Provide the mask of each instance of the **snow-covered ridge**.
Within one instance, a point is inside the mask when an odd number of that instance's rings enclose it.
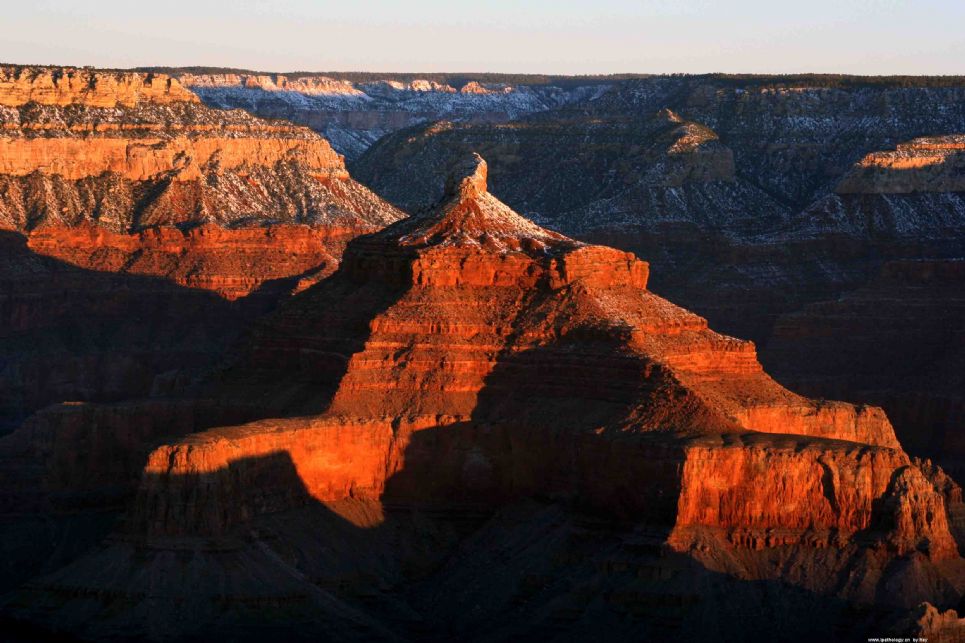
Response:
[[[179,76],[180,83],[195,89],[234,88],[258,89],[270,92],[293,92],[315,96],[354,96],[404,92],[455,94],[468,95],[504,95],[520,92],[533,91],[533,87],[541,87],[558,90],[556,86],[516,86],[504,83],[484,83],[470,80],[458,89],[449,84],[426,79],[415,79],[405,82],[393,79],[386,79],[360,83],[318,75],[290,77],[282,74],[194,74],[186,73]]]
[[[356,158],[376,140],[393,131],[424,122],[443,119],[455,121],[496,122],[511,120],[530,114],[593,98],[601,94],[601,84],[565,88],[552,85],[516,85],[470,81],[459,87],[426,79],[398,80],[390,78],[364,82],[355,82],[318,75],[291,77],[278,74],[185,74],[177,78],[210,106],[223,109],[243,109],[262,117],[283,118],[312,128],[326,136],[337,150],[350,159]]]
[[[259,89],[265,91],[289,91],[312,95],[355,95],[362,94],[351,83],[323,76],[300,77],[291,79],[283,75],[209,74],[204,75],[186,74],[180,77],[181,83],[192,88],[236,88]]]

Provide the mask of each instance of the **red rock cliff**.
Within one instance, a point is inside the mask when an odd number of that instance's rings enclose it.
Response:
[[[403,214],[353,180],[327,141],[306,128],[258,119],[238,110],[229,112],[207,108],[175,80],[156,74],[0,66],[0,230],[4,231],[5,260],[0,267],[4,324],[0,328],[6,358],[0,370],[0,430],[10,430],[41,405],[65,400],[110,401],[151,393],[155,378],[170,370],[194,370],[209,362],[245,325],[280,299],[333,272],[347,240],[401,218]],[[258,295],[232,308],[216,300],[244,299]]]
[[[704,320],[645,291],[645,266],[622,252],[590,247],[541,229],[512,212],[485,191],[485,163],[476,156],[450,182],[447,201],[433,213],[410,219],[351,243],[339,272],[287,305],[260,330],[249,353],[224,383],[228,390],[260,371],[278,387],[309,391],[325,372],[338,380],[333,393],[316,392],[328,411],[317,419],[268,421],[203,433],[154,452],[141,490],[140,524],[179,534],[179,525],[210,519],[177,517],[182,503],[163,499],[169,488],[190,496],[204,473],[227,479],[217,490],[216,516],[227,516],[236,496],[240,514],[258,513],[245,493],[247,466],[231,464],[267,454],[288,453],[309,497],[326,502],[352,497],[389,497],[401,502],[452,502],[481,488],[483,504],[532,493],[561,493],[579,503],[624,516],[652,515],[648,506],[664,506],[663,518],[676,526],[675,546],[686,547],[688,529],[705,526],[724,531],[735,547],[809,545],[833,530],[843,539],[870,530],[897,556],[923,548],[935,561],[957,556],[940,494],[903,454],[881,410],[811,401],[783,389],[763,372],[749,343],[714,334]],[[637,455],[662,448],[664,466],[644,466]],[[678,501],[670,507],[645,489],[650,485]],[[205,523],[219,534],[241,517]],[[152,506],[166,506],[164,518],[152,518]],[[351,284],[352,299],[337,300]],[[188,510],[204,515],[201,501]],[[605,475],[594,457],[605,458]]]

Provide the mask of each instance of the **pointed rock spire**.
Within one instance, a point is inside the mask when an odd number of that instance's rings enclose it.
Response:
[[[480,155],[473,153],[456,164],[446,181],[447,198],[435,208],[400,221],[372,236],[353,242],[343,260],[343,266],[351,266],[356,279],[363,282],[377,273],[382,278],[397,280],[401,274],[419,286],[459,285],[469,287],[513,286],[531,288],[541,280],[551,289],[578,281],[594,287],[607,287],[618,284],[645,291],[649,267],[630,253],[600,246],[591,246],[542,227],[515,212],[487,191],[487,163]]]
[[[461,160],[454,166],[446,182],[446,197],[438,207],[385,230],[387,236],[398,235],[398,243],[403,246],[444,247],[460,247],[503,252],[520,252],[537,255],[541,257],[579,247],[583,244],[541,227],[517,213],[487,191],[487,163],[478,153],[472,153]]]
[[[450,199],[458,196],[460,200],[477,197],[482,194],[487,193],[488,164],[478,153],[473,152],[459,161],[453,168],[446,181],[445,192],[446,198]]]

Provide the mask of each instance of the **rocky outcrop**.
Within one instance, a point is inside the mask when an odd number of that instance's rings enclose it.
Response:
[[[785,382],[812,394],[885,405],[913,453],[938,457],[925,443],[941,431],[950,435],[960,412],[943,381],[962,368],[953,348],[940,357],[932,349],[937,338],[952,348],[958,344],[927,320],[948,319],[942,310],[920,318],[925,294],[916,288],[880,295],[897,303],[910,297],[906,312],[853,308],[852,324],[822,321],[822,337],[790,335],[785,325],[818,311],[858,305],[887,262],[950,260],[963,256],[965,204],[957,177],[961,176],[962,87],[924,79],[917,86],[810,78],[655,78],[618,82],[591,101],[498,126],[444,123],[401,132],[384,138],[353,164],[358,176],[390,199],[410,207],[432,200],[442,189],[438,176],[464,148],[480,149],[490,161],[493,193],[543,225],[586,241],[617,247],[647,258],[653,268],[651,289],[702,315],[723,332],[757,341],[766,365]],[[658,145],[661,118],[672,133],[685,125],[710,135],[680,137],[702,141],[682,171],[672,173],[676,143]],[[881,338],[886,333],[904,359],[885,368],[880,356],[891,354],[860,338],[865,334]],[[397,167],[422,168],[419,180],[400,182]],[[880,314],[903,321],[865,322]],[[813,354],[819,341],[836,347]],[[938,373],[929,384],[920,378],[926,373]],[[653,177],[673,177],[663,185]]]
[[[139,494],[135,531],[153,538],[202,534],[222,536],[259,514],[299,506],[308,500],[329,503],[355,498],[411,505],[488,508],[533,494],[555,496],[605,515],[673,526],[672,546],[686,552],[698,527],[720,531],[735,548],[842,546],[865,532],[891,557],[917,552],[934,561],[957,559],[941,493],[902,452],[882,412],[838,403],[822,405],[785,391],[762,371],[749,344],[712,333],[704,320],[647,292],[644,267],[622,252],[587,246],[527,222],[486,192],[486,164],[476,155],[460,165],[440,208],[351,243],[339,272],[286,305],[260,328],[250,350],[221,382],[227,388],[259,371],[279,389],[308,388],[336,355],[346,360],[322,415],[312,419],[272,420],[203,432],[153,452]],[[296,353],[327,365],[292,369]],[[339,302],[340,282],[351,283],[356,300]],[[573,256],[594,258],[570,273],[564,268]],[[271,466],[294,470],[300,483],[292,490],[290,478]],[[606,475],[594,473],[606,461]]]
[[[30,103],[55,106],[80,105],[101,108],[131,107],[143,101],[158,104],[178,102],[199,102],[197,97],[174,78],[164,74],[145,74],[130,72],[107,72],[88,69],[44,67],[5,66],[0,68],[0,105],[14,107],[24,106]]]
[[[350,82],[322,76],[288,76],[280,74],[239,74],[235,73],[215,74],[200,74],[187,73],[179,75],[179,80],[196,91],[217,88],[235,88],[256,89],[268,92],[295,92],[308,95],[343,95],[358,96],[364,94]]]
[[[340,368],[326,359],[318,361],[343,371],[331,410],[343,415],[392,417],[405,413],[469,416],[478,405],[477,396],[502,360],[518,361],[510,372],[538,367],[540,353],[571,335],[596,337],[614,352],[592,363],[610,378],[612,413],[626,413],[638,403],[640,373],[649,373],[647,386],[685,387],[696,394],[694,404],[710,417],[724,411],[729,420],[720,419],[721,426],[742,424],[760,431],[789,431],[894,446],[894,437],[881,413],[858,411],[847,405],[823,407],[787,392],[767,377],[756,361],[752,344],[711,333],[705,320],[646,292],[647,266],[627,253],[584,244],[542,229],[511,211],[486,191],[485,163],[474,156],[439,208],[352,242],[338,272],[329,280],[300,296],[258,331],[250,350],[238,364],[239,381],[263,370],[268,389],[290,387],[302,376],[304,386],[317,375],[314,365],[296,356],[307,354],[352,356]],[[358,317],[325,303],[352,289],[349,307]],[[428,333],[434,340],[410,345],[412,334]],[[330,329],[323,335],[304,334],[306,328]],[[653,416],[654,428],[670,420]],[[537,417],[537,407],[519,411]],[[655,358],[663,367],[647,366]]]
[[[899,144],[894,151],[872,153],[864,157],[839,183],[836,189],[839,194],[860,193],[878,194],[882,193],[897,194],[916,192],[965,192],[965,135],[959,135],[926,137]]]
[[[555,494],[590,509],[612,511],[630,520],[671,520],[674,530],[670,543],[684,552],[690,548],[696,529],[711,529],[737,550],[797,546],[812,548],[841,547],[866,533],[894,556],[919,551],[936,560],[957,558],[957,547],[950,534],[943,496],[901,452],[838,442],[753,434],[661,445],[638,437],[609,446],[590,436],[519,427],[492,426],[484,431],[438,416],[410,417],[401,422],[331,416],[310,420],[266,420],[234,428],[216,429],[152,452],[139,493],[133,529],[152,538],[192,535],[222,536],[262,514],[292,509],[310,500],[327,503],[353,498],[425,506],[491,509],[514,498],[534,493]],[[500,443],[547,442],[545,453],[519,454],[500,452]],[[605,453],[611,468],[606,477],[593,481],[595,463]],[[621,486],[652,489],[631,497],[614,495]],[[284,468],[292,466],[300,482],[294,487]]]
[[[689,451],[683,469],[677,519],[671,542],[689,547],[697,527],[717,532],[734,546],[761,549],[791,545],[822,548],[842,546],[862,530],[875,534],[892,554],[902,555],[919,550],[937,558],[957,558],[957,546],[950,533],[944,502],[926,476],[900,452],[817,441],[808,443],[788,438],[765,438],[757,436],[719,445],[696,445]]]
[[[169,139],[141,138],[133,141],[125,138],[76,139],[68,138],[6,138],[0,141],[0,174],[19,177],[38,172],[55,175],[74,181],[107,173],[132,181],[142,181],[170,174],[177,181],[195,180],[201,177],[203,168],[215,162],[224,170],[238,170],[242,165],[271,166],[282,161],[290,161],[304,165],[305,171],[323,178],[347,179],[348,175],[334,151],[322,140],[310,141],[253,138],[201,139],[179,137]]]
[[[350,178],[340,157],[323,138],[304,128],[207,108],[172,78],[156,74],[0,66],[0,224],[6,253],[0,271],[3,303],[0,339],[7,350],[0,368],[0,425],[5,432],[46,404],[68,401],[116,401],[189,385],[251,321],[278,301],[332,273],[349,238],[376,229],[404,215]]]
[[[359,229],[337,227],[313,228],[303,225],[282,225],[266,227],[227,229],[209,223],[186,230],[170,227],[152,228],[133,234],[118,234],[91,224],[84,224],[71,228],[47,226],[30,233],[26,244],[33,252],[58,259],[89,270],[163,277],[181,286],[213,291],[230,301],[247,296],[268,284],[297,293],[335,270],[344,244],[359,233]]]

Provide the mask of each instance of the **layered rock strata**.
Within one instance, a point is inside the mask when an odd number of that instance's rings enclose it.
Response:
[[[173,564],[164,579],[187,578],[201,569],[228,590],[164,580],[165,597],[196,601],[196,614],[172,627],[176,636],[189,636],[258,619],[273,633],[280,625],[253,606],[271,603],[304,621],[304,632],[343,627],[355,621],[357,636],[417,638],[417,632],[462,631],[485,624],[520,634],[545,631],[544,608],[573,620],[573,628],[639,611],[640,624],[617,626],[622,637],[712,630],[705,611],[729,603],[711,587],[724,587],[765,610],[763,619],[794,613],[792,596],[810,595],[829,623],[848,624],[849,608],[901,615],[925,599],[945,609],[960,598],[965,578],[948,516],[962,495],[938,468],[908,459],[881,410],[803,398],[782,388],[761,369],[752,344],[709,331],[706,321],[647,291],[648,266],[628,253],[578,242],[524,220],[488,193],[485,162],[474,156],[461,163],[438,208],[350,242],[338,272],[294,298],[261,323],[233,365],[209,383],[208,393],[300,415],[208,429],[162,445],[152,452],[118,539],[16,593],[7,612],[98,636],[116,635],[115,601],[144,606],[144,575]],[[458,620],[446,620],[489,592],[499,576],[512,595]],[[83,593],[84,623],[57,596]],[[457,591],[453,583],[467,574],[478,577],[471,590]],[[556,510],[514,510],[535,498]],[[190,564],[171,563],[174,551],[189,552]],[[547,568],[546,552],[572,563]],[[154,620],[137,631],[172,632]],[[574,514],[604,535],[587,536]],[[775,586],[771,601],[751,588]],[[489,561],[490,571],[471,563],[473,556]],[[747,631],[768,627],[754,616]],[[238,576],[238,564],[261,580]],[[411,578],[434,579],[416,587]]]
[[[227,112],[207,108],[172,78],[149,74],[123,74],[88,70],[4,67],[0,116],[0,225],[8,229],[28,230],[47,225],[75,225],[86,220],[120,233],[160,225],[298,223],[372,229],[397,219],[400,214],[350,179],[341,158],[323,138],[304,128],[259,120],[239,111]]]
[[[345,244],[359,233],[359,229],[330,226],[318,228],[295,224],[228,229],[210,223],[185,230],[174,227],[152,228],[131,234],[115,233],[87,223],[70,228],[45,227],[30,233],[26,246],[38,254],[55,258],[89,270],[163,277],[181,286],[211,291],[228,300],[236,300],[273,285],[296,292],[334,271]]]
[[[142,101],[163,104],[177,102],[199,102],[198,98],[176,79],[163,74],[146,74],[130,72],[105,73],[87,69],[40,67],[5,66],[0,69],[0,105],[17,107],[32,103],[40,105],[64,106],[75,104],[101,108],[131,107]]]
[[[427,201],[442,188],[437,174],[424,170],[416,182],[399,183],[394,167],[446,167],[462,146],[483,150],[492,164],[494,193],[516,209],[550,227],[586,240],[629,250],[646,257],[654,267],[653,290],[708,318],[715,329],[757,341],[769,369],[788,364],[778,356],[767,358],[776,321],[816,302],[832,302],[844,293],[869,285],[887,261],[962,257],[965,204],[956,176],[960,176],[960,133],[965,130],[961,79],[892,79],[811,77],[730,77],[654,78],[617,81],[591,100],[498,127],[477,124],[419,128],[387,137],[354,163],[357,176],[391,200],[408,203]],[[689,178],[677,189],[645,192],[637,186],[666,166],[666,154],[636,166],[628,163],[647,144],[645,137],[613,133],[639,131],[654,113],[667,107],[684,120],[712,130],[732,157],[734,181],[719,185]],[[888,405],[894,419],[911,427],[935,424],[937,407],[905,396],[898,385],[891,393],[907,401]],[[855,380],[856,388],[826,393],[880,404],[884,397],[862,397],[862,361],[838,361],[837,381]],[[906,325],[905,346],[912,346],[918,333]],[[834,339],[839,347],[849,343],[846,333]],[[945,372],[947,367],[937,363],[930,370]]]
[[[816,403],[784,390],[762,371],[751,344],[712,333],[704,320],[646,291],[647,266],[626,253],[582,244],[537,227],[509,210],[486,192],[486,164],[476,156],[449,187],[447,201],[432,214],[408,220],[353,243],[338,274],[280,310],[259,332],[238,373],[289,361],[270,353],[346,355],[348,359],[321,424],[267,422],[204,436],[154,454],[148,469],[161,480],[231,469],[216,445],[227,439],[242,454],[249,440],[257,453],[289,452],[298,471],[315,461],[338,463],[341,456],[313,457],[324,446],[306,447],[303,462],[297,436],[359,435],[335,441],[339,445],[357,440],[377,454],[369,466],[337,466],[356,478],[327,487],[333,476],[315,472],[301,476],[310,495],[326,502],[359,493],[381,497],[388,479],[407,476],[405,460],[397,457],[420,430],[458,436],[484,423],[513,441],[513,430],[539,436],[538,427],[566,443],[586,431],[632,435],[738,435],[745,432],[792,434],[828,441],[823,464],[808,464],[838,481],[862,448],[881,451],[868,464],[869,486],[828,491],[820,482],[824,474],[811,476],[817,492],[841,499],[798,503],[810,512],[823,505],[827,518],[805,513],[795,519],[785,502],[766,490],[766,466],[761,481],[745,481],[737,459],[721,465],[747,487],[735,487],[733,501],[702,499],[702,469],[692,481],[684,467],[681,497],[677,520],[728,528],[804,527],[818,523],[845,532],[856,511],[864,516],[849,528],[853,532],[869,527],[872,501],[884,495],[897,471],[909,467],[881,410],[836,403]],[[353,281],[357,291],[393,295],[379,304],[362,337],[344,336],[358,326],[339,325],[339,312],[321,304],[340,279]],[[536,470],[501,479],[513,466],[486,452],[478,465],[505,498],[520,480],[558,480],[566,474],[530,456],[523,461]],[[705,503],[719,511],[755,489],[781,506],[774,525],[753,501],[742,508],[756,516],[700,513],[695,507]],[[685,443],[686,462],[743,452],[729,441],[716,447]],[[946,534],[935,539],[937,556],[953,555],[954,544]],[[291,335],[295,327],[331,329],[325,335]],[[869,445],[850,452],[833,441]],[[762,437],[761,457],[769,458],[770,439]],[[791,493],[802,491],[804,484],[779,483]],[[854,492],[868,494],[860,501],[843,499]],[[288,386],[300,373],[288,372]],[[632,475],[632,460],[622,465]],[[925,478],[907,473],[918,484]]]
[[[897,194],[915,192],[965,192],[965,135],[957,135],[925,137],[898,144],[894,151],[880,151],[869,154],[859,161],[837,186],[836,192],[840,194],[859,193],[884,193]]]
[[[305,128],[207,108],[175,79],[161,74],[114,72],[84,69],[0,66],[0,224],[6,256],[0,269],[4,315],[0,338],[7,351],[0,369],[0,430],[8,431],[44,404],[75,400],[114,401],[172,389],[165,382],[189,383],[254,319],[282,299],[333,272],[347,240],[401,218],[403,214],[351,179],[341,158],[323,138]]]

